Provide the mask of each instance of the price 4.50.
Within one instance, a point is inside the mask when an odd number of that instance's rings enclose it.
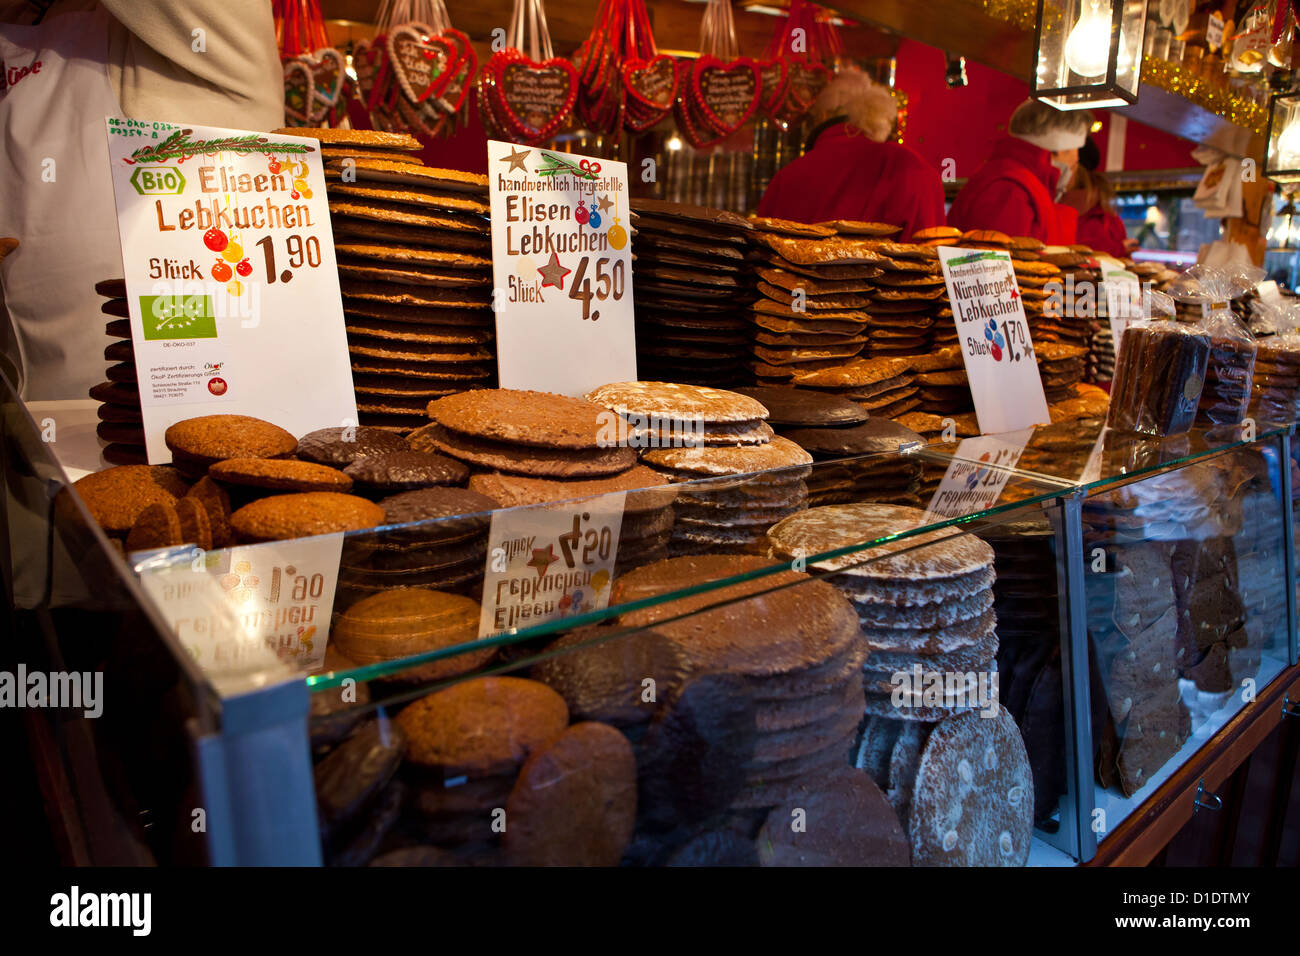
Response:
[[[594,267],[595,287],[593,292],[592,279],[588,274],[591,257],[585,256],[580,259],[569,293],[569,298],[582,301],[583,319],[599,320],[600,312],[591,308],[592,298],[602,302],[611,298],[616,301],[623,299],[626,286],[626,268],[624,259],[615,259],[611,265],[609,257],[596,258]]]
[[[322,259],[319,237],[313,235],[305,237],[295,234],[287,236],[284,242],[286,256],[285,263],[288,267],[278,272],[274,238],[268,235],[255,244],[263,250],[267,284],[278,282],[287,283],[294,277],[294,270],[304,267],[316,268],[321,265]]]

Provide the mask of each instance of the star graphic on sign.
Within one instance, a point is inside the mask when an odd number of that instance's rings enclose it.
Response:
[[[607,195],[598,200],[598,204],[599,210],[603,213],[608,212],[614,208],[614,203]]]
[[[553,545],[548,544],[548,547],[544,550],[537,548],[532,550],[532,558],[527,565],[535,568],[538,573],[539,579],[545,574],[550,565],[560,559],[554,554]]]
[[[1020,296],[1018,289],[1014,288],[1010,291],[1010,296],[1012,300],[1018,299]]]
[[[523,164],[524,159],[530,154],[531,150],[515,150],[512,148],[511,154],[507,156],[499,157],[499,161],[510,163],[510,168],[508,171],[516,170],[527,173],[527,171]]]
[[[543,277],[542,287],[553,286],[563,291],[563,280],[572,270],[563,267],[559,261],[558,254],[553,252],[549,262],[544,266],[537,269],[538,273]]]

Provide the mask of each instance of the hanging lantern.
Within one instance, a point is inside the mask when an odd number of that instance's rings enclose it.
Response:
[[[1278,183],[1300,183],[1300,90],[1274,94],[1271,103],[1267,142],[1268,146],[1265,176]]]
[[[1035,40],[1037,64],[1033,82],[1034,97],[1062,110],[1123,106],[1137,102],[1148,0],[1038,0]]]

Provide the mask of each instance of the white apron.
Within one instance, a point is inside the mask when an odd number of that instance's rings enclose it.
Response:
[[[122,115],[107,74],[109,14],[101,8],[94,11],[60,14],[36,26],[0,25],[0,58],[7,82],[0,99],[0,237],[16,237],[21,245],[0,263],[0,279],[11,328],[4,333],[5,348],[22,369],[21,395],[27,400],[87,398],[87,389],[104,379],[105,316],[92,286],[99,280],[123,275],[108,160],[105,117]]]

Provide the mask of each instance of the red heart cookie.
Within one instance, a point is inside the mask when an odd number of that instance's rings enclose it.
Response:
[[[394,76],[403,95],[413,104],[420,103],[431,96],[440,94],[451,79],[452,58],[455,52],[448,44],[436,42],[412,24],[404,24],[393,28],[386,37],[386,48]]]
[[[285,115],[290,126],[310,126],[314,83],[311,69],[299,57],[286,61],[283,65]]]
[[[577,73],[570,61],[556,57],[538,64],[515,49],[494,53],[486,69],[495,72],[495,82],[487,89],[498,115],[516,137],[525,142],[536,143],[549,139],[569,120],[577,94]]]
[[[758,68],[752,60],[742,57],[727,63],[706,54],[697,60],[691,74],[690,93],[705,120],[715,133],[725,136],[739,129],[756,112],[761,92],[761,81]]]

